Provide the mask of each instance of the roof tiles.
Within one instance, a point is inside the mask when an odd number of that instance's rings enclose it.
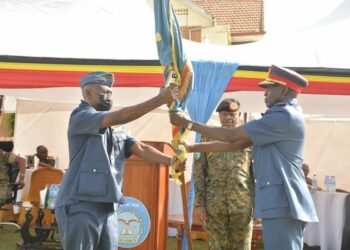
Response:
[[[231,35],[248,34],[252,34],[263,33],[263,0],[193,0],[193,2],[211,14],[218,25],[230,25]]]

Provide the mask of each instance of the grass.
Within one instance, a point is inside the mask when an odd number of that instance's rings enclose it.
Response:
[[[208,248],[208,242],[204,240],[194,240],[193,243],[193,250],[207,250]],[[169,237],[167,243],[167,250],[177,250],[177,238],[175,237]]]
[[[17,233],[15,228],[11,226],[3,226],[5,227],[0,227],[0,250],[18,250],[16,243],[21,241],[21,237],[19,232],[18,231]],[[194,240],[193,243],[193,250],[204,250],[208,249],[208,242],[204,240]],[[177,248],[177,241],[176,237],[169,237],[167,243],[167,250],[176,250]],[[262,250],[262,247],[257,248]]]
[[[0,250],[16,250],[18,249],[16,245],[17,242],[21,241],[21,237],[19,232],[16,232],[15,228],[8,226],[4,226],[6,227],[0,228]],[[208,249],[208,242],[204,240],[194,240],[193,243],[193,250],[204,250]],[[169,237],[167,243],[167,250],[177,250],[177,238],[175,237]]]
[[[21,237],[19,232],[15,232],[15,229],[11,227],[7,226],[6,227],[0,228],[0,242],[1,242],[0,246],[0,250],[16,250],[18,249],[16,245],[17,241],[21,241]],[[193,243],[193,250],[203,250],[208,249],[208,245],[207,241],[201,240],[194,240]],[[169,237],[167,242],[168,248],[167,250],[176,250],[177,244],[177,239],[174,237]]]
[[[17,233],[15,228],[11,226],[2,226],[4,227],[0,227],[0,250],[18,250],[16,243],[21,241],[21,236],[19,232],[18,231]],[[207,241],[201,240],[194,240],[193,243],[193,250],[204,250],[208,249],[208,245]],[[177,239],[174,237],[169,237],[168,240],[167,244],[168,246],[167,250],[176,250],[177,244]]]
[[[0,228],[0,250],[15,250],[19,249],[16,245],[17,242],[21,241],[21,237],[19,232],[15,232],[16,230],[12,227],[8,226],[4,226],[6,227]],[[204,240],[194,240],[193,243],[193,250],[204,250],[208,249],[208,242]],[[167,250],[177,250],[177,241],[176,237],[169,237],[167,243]]]
[[[18,250],[16,243],[20,241],[21,241],[21,237],[19,232],[18,231],[17,233],[15,228],[11,226],[3,226],[5,227],[0,227],[0,250]],[[203,240],[194,240],[193,243],[193,250],[204,250],[208,249],[208,242]],[[168,248],[167,246],[167,250],[176,250],[177,248],[177,239],[174,237],[169,237],[167,242]],[[305,246],[303,250],[318,250],[321,248],[317,247],[309,247]],[[258,244],[258,249],[263,249],[262,244]]]
[[[11,226],[1,226],[0,229],[0,250],[16,250],[17,248],[16,243],[19,241],[21,241],[21,237],[19,232],[16,232],[17,228],[16,230],[15,227]]]

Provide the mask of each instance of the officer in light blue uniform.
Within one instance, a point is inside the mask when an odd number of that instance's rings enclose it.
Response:
[[[82,77],[80,81],[84,100],[71,114],[68,129],[68,136],[70,161],[68,170],[63,179],[56,202],[55,213],[59,229],[61,242],[65,250],[91,250],[95,249],[112,250],[118,249],[118,223],[116,209],[123,200],[122,185],[125,159],[134,154],[144,159],[168,165],[171,163],[172,158],[141,142],[136,141],[133,137],[123,132],[113,133],[111,126],[124,123],[138,118],[162,104],[166,104],[174,100],[178,94],[178,90],[167,88],[160,92],[157,96],[137,105],[121,109],[117,111],[108,111],[112,108],[111,89],[114,82],[113,74],[106,72],[92,72]]]
[[[274,65],[269,68],[268,78],[258,85],[265,88],[265,102],[268,109],[261,119],[251,121],[237,128],[228,129],[209,126],[190,121],[178,114],[170,114],[171,121],[174,125],[186,127],[216,139],[220,141],[204,145],[187,145],[193,151],[223,151],[238,150],[252,145],[253,170],[256,184],[255,191],[255,218],[262,218],[264,249],[269,250],[303,250],[303,231],[307,222],[317,222],[318,220],[313,202],[304,178],[302,170],[305,132],[305,125],[302,111],[295,98],[308,84],[307,80],[297,73],[291,70]]]
[[[307,81],[295,72],[273,65],[270,69],[268,78],[258,85],[267,89],[265,102],[269,108],[261,119],[249,122],[244,127],[253,142],[253,148],[252,153],[254,162],[253,167],[256,185],[255,216],[262,219],[264,243],[265,249],[274,249],[278,250],[289,249],[303,249],[303,232],[306,222],[314,222],[318,221],[313,202],[308,189],[302,169],[305,132],[304,119],[301,108],[298,104],[296,98],[276,98],[272,92],[277,92],[285,86],[294,93],[300,93],[303,87],[307,87]]]

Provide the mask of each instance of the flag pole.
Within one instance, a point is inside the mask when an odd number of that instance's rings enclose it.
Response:
[[[184,222],[184,226],[187,238],[187,245],[189,250],[191,250],[193,249],[192,244],[192,240],[191,233],[189,216],[188,209],[187,197],[189,197],[185,194],[189,193],[189,190],[186,190],[185,180],[184,175],[184,173],[179,177],[182,184],[181,185],[181,193],[183,210]]]

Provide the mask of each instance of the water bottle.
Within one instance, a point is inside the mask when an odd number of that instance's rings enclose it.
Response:
[[[39,160],[36,155],[35,157],[34,155],[33,159],[33,163],[34,169],[37,169],[39,161]]]
[[[329,176],[329,192],[333,192],[333,181],[332,176]]]
[[[331,176],[331,192],[336,192],[336,181],[335,176]]]
[[[49,193],[50,189],[50,185],[46,184],[48,185],[45,185],[46,191],[44,203],[44,206],[45,208],[48,207],[49,203],[49,198],[50,194]]]
[[[51,209],[54,207],[53,201],[55,194],[55,186],[57,185],[53,184],[50,187],[49,192],[49,196],[48,203],[47,207]]]
[[[48,208],[53,209],[54,209],[55,205],[55,203],[59,190],[60,185],[58,184],[52,184],[50,188],[50,193],[49,197]]]
[[[317,177],[315,173],[312,178],[312,190],[317,190]]]
[[[59,164],[58,166],[59,160],[58,156],[57,155],[55,159],[55,163],[54,167],[57,168],[58,168]]]
[[[328,193],[329,191],[330,193],[330,178],[328,175],[326,176],[325,177],[324,183],[325,189]]]

